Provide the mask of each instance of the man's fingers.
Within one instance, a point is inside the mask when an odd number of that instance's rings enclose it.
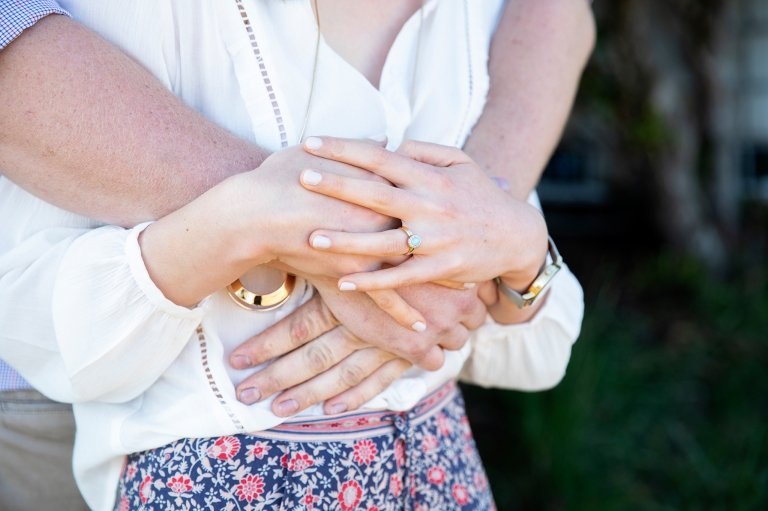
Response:
[[[481,283],[479,287],[477,292],[479,297],[483,302],[486,306],[490,306],[494,304],[498,301],[498,292],[497,287],[494,281],[486,281],[488,282]]]
[[[359,384],[372,373],[395,356],[377,348],[367,348],[353,353],[329,370],[306,382],[290,389],[281,394],[273,403],[272,408],[275,414],[282,417],[293,415],[309,407],[339,394],[350,388]]]
[[[483,325],[486,319],[488,310],[485,304],[473,293],[472,298],[463,312],[461,323],[466,328],[471,331],[476,329]]]
[[[443,367],[445,360],[445,355],[443,349],[439,346],[432,346],[424,357],[416,361],[416,365],[428,371],[436,371]]]
[[[461,349],[466,343],[469,336],[469,328],[462,323],[459,323],[442,335],[438,347],[450,351],[456,351]]]
[[[423,165],[406,156],[401,155],[362,141],[350,139],[344,139],[332,137],[308,137],[304,143],[304,149],[311,154],[355,166],[372,172],[401,187],[406,187],[410,184],[417,182],[419,177],[425,170]]]
[[[324,412],[329,415],[333,415],[354,410],[366,403],[385,390],[409,368],[413,365],[404,359],[397,358],[386,363],[377,369],[359,384],[326,401],[324,408]]]
[[[423,332],[427,326],[426,321],[422,314],[411,306],[393,289],[385,289],[387,290],[371,291],[367,293],[380,308],[386,312],[401,325],[411,329],[417,332]]]
[[[348,334],[345,328],[336,328],[281,358],[247,378],[237,386],[237,395],[239,400],[247,405],[263,400],[276,393],[307,381],[324,372],[346,358],[356,350],[366,348],[365,343]]]
[[[291,351],[335,328],[339,324],[319,295],[315,296],[286,317],[259,334],[249,339],[235,349],[230,356],[230,363],[234,369],[244,369],[255,366]]]
[[[474,289],[477,285],[474,283],[462,283],[453,281],[443,280],[432,281],[436,284],[453,289],[464,290]]]

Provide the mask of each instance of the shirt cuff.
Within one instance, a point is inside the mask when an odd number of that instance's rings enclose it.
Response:
[[[71,17],[69,13],[60,7],[58,3],[52,0],[0,0],[0,51],[22,34],[24,30],[30,27],[43,18],[51,14],[59,14]]]

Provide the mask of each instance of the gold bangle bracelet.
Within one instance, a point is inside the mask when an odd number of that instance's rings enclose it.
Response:
[[[277,290],[269,294],[261,295],[252,292],[244,288],[239,278],[227,287],[228,292],[231,298],[240,306],[250,311],[265,312],[273,310],[284,304],[290,297],[295,285],[296,276],[288,273],[284,282]]]

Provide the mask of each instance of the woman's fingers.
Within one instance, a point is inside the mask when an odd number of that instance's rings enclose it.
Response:
[[[422,315],[405,301],[394,289],[385,289],[383,290],[371,291],[367,293],[380,308],[391,316],[401,325],[418,332],[423,332],[426,328],[426,321]]]
[[[304,143],[304,149],[314,155],[352,165],[372,172],[399,186],[404,187],[419,181],[420,176],[425,170],[421,164],[408,157],[389,151],[384,148],[358,140],[329,137],[308,137]]]
[[[301,173],[301,184],[308,190],[364,207],[381,214],[395,218],[402,218],[405,214],[413,213],[417,205],[410,193],[404,190],[382,183],[339,175],[331,172],[308,169]]]
[[[409,251],[408,236],[401,228],[375,233],[352,233],[322,230],[315,231],[310,236],[310,244],[316,249],[336,253],[388,257],[405,255]]]
[[[257,366],[276,357],[292,351],[317,338],[323,334],[337,327],[339,323],[319,295],[315,296],[284,318],[259,334],[249,339],[233,350],[230,359],[231,366],[236,369],[244,369]]]
[[[343,254],[385,257],[405,256],[409,249],[407,242],[408,236],[401,228],[377,233],[349,233],[333,231],[320,230],[313,232],[310,236],[310,245],[319,250]],[[464,283],[446,280],[438,280],[433,283],[454,289],[472,289],[477,285],[474,283]]]
[[[459,164],[472,163],[471,158],[463,151],[454,147],[450,147],[432,143],[409,140],[405,140],[395,152],[414,160],[430,165],[438,167],[447,167]]]
[[[388,142],[388,138],[386,134],[378,134],[380,135],[375,135],[362,140],[367,143],[372,144],[385,148]]]
[[[377,348],[368,348],[354,352],[332,368],[317,376],[311,380],[290,389],[281,394],[273,403],[272,408],[275,414],[282,417],[295,414],[313,405],[335,396],[359,384],[372,373],[395,356]]]
[[[430,282],[441,279],[446,273],[437,261],[428,262],[426,257],[415,256],[398,266],[371,272],[351,274],[341,278],[338,282],[338,286],[341,291],[371,291],[387,289],[396,289],[422,283]]]
[[[352,335],[344,328],[339,327],[333,330],[277,360],[265,368],[255,373],[247,378],[237,386],[237,398],[246,405],[261,401],[280,391],[305,382],[329,369],[357,350],[364,349],[367,345]]]
[[[409,362],[398,358],[385,363],[366,378],[359,384],[326,401],[323,409],[326,414],[333,415],[357,409],[385,390],[408,369],[413,365]]]

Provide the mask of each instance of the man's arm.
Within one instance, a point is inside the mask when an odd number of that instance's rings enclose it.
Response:
[[[465,146],[465,152],[483,168],[490,177],[503,177],[509,182],[511,195],[523,201],[535,187],[545,166],[560,138],[571,109],[581,75],[595,42],[595,25],[591,9],[586,0],[509,0],[491,45],[489,69],[491,86],[486,107]]]
[[[140,65],[91,31],[65,16],[51,15],[38,22],[0,52],[0,173],[31,193],[64,209],[117,225],[130,226],[161,217],[178,209],[229,176],[254,169],[268,156],[267,152],[239,138],[204,118],[177,98]]]

